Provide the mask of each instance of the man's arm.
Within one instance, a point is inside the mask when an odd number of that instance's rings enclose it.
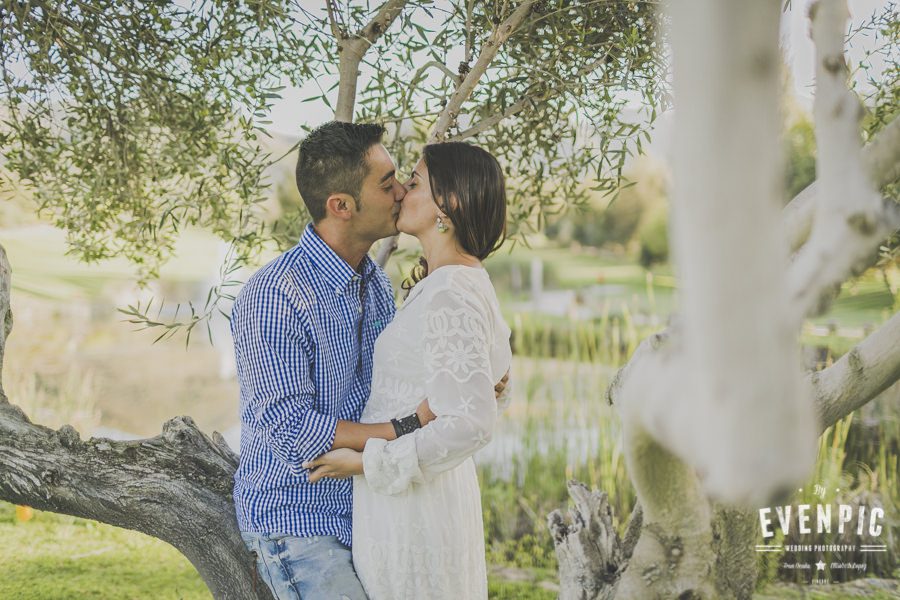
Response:
[[[331,449],[346,448],[362,451],[370,438],[378,438],[390,441],[397,438],[393,425],[389,422],[385,423],[365,424],[341,420],[337,422],[334,439]],[[422,426],[434,420],[435,416],[429,409],[427,398],[417,408],[416,413]]]
[[[322,414],[312,408],[316,391],[309,375],[309,354],[303,339],[301,306],[281,283],[270,278],[249,282],[235,301],[231,323],[238,363],[238,374],[242,395],[243,409],[249,417],[249,425],[260,435],[269,449],[293,474],[298,475],[303,471],[301,463],[327,450],[332,443],[337,419],[333,416]]]
[[[396,436],[393,426],[390,422],[382,423],[366,424],[342,420],[337,422],[333,443],[330,450],[345,448],[362,451],[369,438],[379,438],[387,440],[395,440]]]

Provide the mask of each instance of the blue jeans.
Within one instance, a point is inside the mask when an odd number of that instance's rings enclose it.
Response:
[[[241,536],[249,550],[256,555],[256,566],[260,577],[279,600],[368,600],[353,567],[351,550],[334,536],[299,537],[282,534],[268,534],[242,531]]]

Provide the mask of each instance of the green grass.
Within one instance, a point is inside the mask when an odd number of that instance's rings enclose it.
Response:
[[[530,582],[510,582],[493,579],[489,579],[488,595],[490,599],[501,600],[556,600],[558,595],[557,592],[541,588]]]
[[[835,301],[828,313],[812,321],[820,325],[836,324],[845,327],[857,327],[876,326],[889,318],[895,312],[900,309],[900,304],[895,305],[895,299],[879,271],[870,270],[858,278],[843,285],[839,296]]]
[[[188,560],[175,549],[164,542],[137,532],[117,528],[92,521],[37,511],[30,522],[18,522],[14,516],[14,507],[0,502],[0,573],[0,598],[15,598],[19,600],[107,599],[165,599],[206,600],[212,597],[201,578]]]
[[[656,266],[651,273],[626,258],[592,251],[550,246],[529,248],[519,243],[511,252],[504,247],[485,262],[505,307],[526,297],[513,294],[511,288],[511,269],[519,268],[527,292],[531,261],[538,257],[543,263],[545,288],[583,290],[588,301],[613,316],[619,316],[626,310],[634,314],[655,315],[664,320],[676,307],[676,280],[669,265]],[[132,284],[135,268],[120,257],[89,266],[67,255],[64,233],[48,225],[38,225],[25,228],[1,230],[0,236],[9,256],[13,270],[13,289],[38,297],[66,301],[76,298],[96,298],[111,288],[119,288]],[[870,271],[852,282],[846,284],[829,313],[814,320],[815,324],[858,328],[877,325],[896,311],[895,301],[880,272]],[[200,282],[210,280],[217,272],[221,255],[220,243],[212,234],[188,229],[180,237],[174,258],[162,268],[161,277],[166,282]],[[410,265],[417,250],[409,240],[404,240],[404,247],[413,254],[407,255],[400,261]],[[401,280],[394,265],[388,269],[397,284]]]
[[[0,501],[0,573],[0,597],[21,600],[58,600],[95,598],[99,600],[130,599],[164,600],[168,599],[205,600],[212,597],[196,570],[178,551],[164,542],[134,531],[117,528],[94,521],[39,511],[35,511],[32,521],[20,522],[15,519],[13,506]],[[489,598],[499,600],[548,600],[556,598],[556,593],[542,588],[534,581],[510,581],[492,576],[489,582]],[[552,574],[538,570],[542,579],[552,579]]]
[[[624,305],[633,312],[666,315],[675,310],[675,280],[669,266],[655,267],[651,273],[639,265],[622,258],[559,247],[527,248],[519,244],[512,252],[501,250],[486,261],[485,266],[490,273],[502,305],[507,306],[513,302],[527,300],[527,294],[514,295],[511,287],[512,269],[518,268],[523,280],[526,293],[529,287],[531,261],[536,258],[543,262],[543,279],[545,290],[566,289],[582,290],[587,302],[601,306],[607,304],[607,310],[613,314],[621,314]]]
[[[0,537],[4,542],[0,547],[0,598],[14,598],[18,600],[145,599],[210,599],[211,595],[190,563],[173,548],[163,542],[136,532],[120,529],[92,521],[37,511],[33,520],[24,523],[15,521],[13,506],[0,502]],[[851,584],[821,586],[770,584],[753,595],[757,600],[792,599],[833,599],[862,596],[874,600],[897,599],[897,583],[856,581]],[[553,600],[558,594],[540,586],[539,581],[553,581],[553,573],[545,569],[531,569],[531,579],[510,580],[496,574],[489,577],[489,598],[493,600]]]

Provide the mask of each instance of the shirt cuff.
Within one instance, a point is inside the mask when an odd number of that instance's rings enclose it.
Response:
[[[301,463],[311,460],[331,450],[336,433],[337,417],[327,415],[308,409],[303,416],[299,430],[308,433],[302,440],[298,439],[298,454]]]

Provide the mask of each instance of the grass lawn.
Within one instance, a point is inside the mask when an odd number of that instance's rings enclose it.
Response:
[[[34,518],[27,522],[16,521],[14,506],[0,501],[0,573],[0,599],[43,600],[92,599],[105,600],[128,599],[164,600],[168,599],[207,600],[213,598],[199,575],[187,559],[165,542],[134,531],[121,529],[93,521],[34,510]],[[529,582],[508,581],[492,578],[489,584],[489,598],[500,600],[551,600],[556,598],[555,592],[542,589]]]
[[[65,233],[49,225],[36,225],[18,229],[0,230],[0,241],[6,250],[12,269],[12,289],[43,298],[66,301],[76,298],[94,298],[109,290],[110,286],[130,286],[135,278],[136,268],[123,258],[119,257],[92,264],[84,264],[66,253]],[[216,276],[222,258],[223,244],[213,235],[204,231],[189,229],[182,233],[177,243],[174,257],[161,268],[160,277],[169,282],[190,282],[211,280]]]
[[[31,522],[18,522],[12,504],[0,502],[0,571],[0,597],[20,600],[131,599],[163,600],[167,599],[204,600],[213,598],[192,565],[176,550],[164,542],[137,532],[117,528],[88,520],[36,511]],[[873,600],[887,600],[900,597],[900,583],[896,580],[858,580],[847,584],[815,586],[772,584],[753,595],[757,600],[792,599],[830,599],[864,597]],[[494,600],[554,600],[558,594],[528,581],[518,581],[492,576],[489,581],[489,599]],[[546,573],[537,569],[535,579],[546,579]]]
[[[485,261],[502,300],[509,302],[511,270],[515,264],[527,282],[532,259],[539,258],[543,263],[545,289],[596,289],[616,313],[624,302],[632,311],[649,312],[664,316],[676,309],[676,281],[670,265],[655,266],[651,279],[642,267],[627,260],[587,249],[547,246],[530,248],[518,243],[511,252],[505,247]],[[35,296],[62,301],[100,296],[111,288],[130,285],[135,269],[120,257],[94,265],[87,265],[66,254],[65,234],[46,224],[17,229],[0,230],[0,241],[7,250],[13,270],[12,289]],[[860,278],[844,285],[840,296],[827,314],[814,320],[819,325],[835,324],[844,327],[876,326],[892,315],[894,300],[881,274],[871,271]],[[172,283],[213,281],[221,259],[222,243],[206,231],[188,230],[179,239],[174,257],[161,271],[162,280]],[[414,244],[404,235],[402,247],[415,251]],[[396,266],[387,269],[398,284],[400,280]],[[411,255],[405,257],[404,262],[411,262]]]
[[[92,521],[37,511],[32,521],[20,522],[15,519],[13,506],[0,502],[0,573],[0,597],[20,600],[105,599],[211,599],[211,595],[190,562],[175,549],[164,542],[137,532],[117,528]]]

